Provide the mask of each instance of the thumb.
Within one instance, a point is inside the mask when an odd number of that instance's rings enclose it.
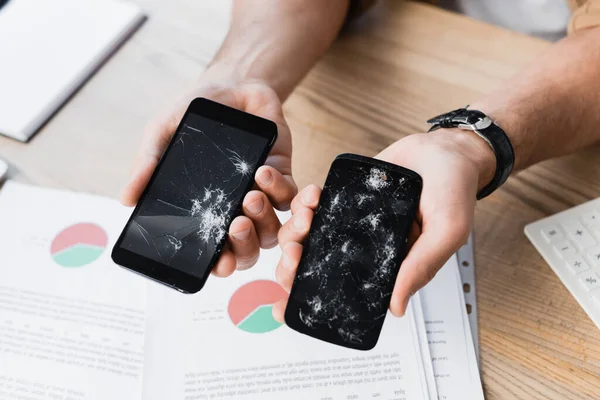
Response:
[[[422,233],[413,245],[401,266],[395,285],[390,304],[390,310],[396,316],[403,316],[411,296],[433,279],[436,274],[446,262],[467,240],[472,226],[473,214],[466,210],[459,211],[454,208],[449,211],[424,221]]]

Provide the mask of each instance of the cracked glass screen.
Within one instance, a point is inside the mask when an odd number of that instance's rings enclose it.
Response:
[[[335,160],[329,173],[305,246],[286,311],[286,321],[291,328],[317,338],[348,347],[360,349],[370,349],[376,344],[389,304],[397,273],[406,251],[408,234],[415,216],[421,189],[421,180],[416,174],[396,166],[367,158],[349,155]]]
[[[213,256],[222,243],[232,219],[238,211],[246,191],[269,143],[269,139],[212,120],[196,114],[188,113],[177,132],[139,206],[124,234],[120,247],[196,277],[203,277],[213,261]]]

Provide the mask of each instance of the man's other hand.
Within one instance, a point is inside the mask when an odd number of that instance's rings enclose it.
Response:
[[[474,133],[457,130],[440,130],[432,133],[411,135],[393,144],[375,157],[414,170],[423,178],[423,188],[417,217],[409,241],[411,248],[400,269],[389,308],[395,316],[401,316],[405,313],[410,297],[431,280],[445,263],[467,240],[472,229],[477,191],[491,181],[495,168],[495,157],[490,147]],[[291,206],[293,216],[279,231],[279,241],[283,254],[276,271],[277,280],[289,292],[302,254],[302,244],[308,233],[322,191],[318,187],[311,185],[302,190],[293,200]],[[286,303],[282,301],[274,306],[274,317],[282,322]]]

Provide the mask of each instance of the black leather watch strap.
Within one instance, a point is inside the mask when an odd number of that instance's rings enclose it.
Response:
[[[491,182],[482,189],[477,195],[477,199],[481,199],[491,194],[507,180],[513,169],[515,160],[513,147],[508,137],[504,131],[482,112],[477,110],[471,110],[467,108],[461,108],[433,118],[426,122],[432,125],[429,132],[442,128],[457,128],[474,131],[477,134],[489,144],[493,150],[496,158],[496,169],[495,174]]]

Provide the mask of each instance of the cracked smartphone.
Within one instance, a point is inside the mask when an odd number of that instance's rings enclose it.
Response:
[[[400,265],[407,252],[407,241],[418,207],[422,186],[421,177],[415,172],[383,161],[352,154],[342,154],[336,158],[330,169],[308,234],[285,312],[285,323],[296,331],[327,342],[359,350],[370,350],[376,345],[383,325]]]
[[[121,266],[185,293],[196,293],[203,287],[227,239],[228,228],[234,218],[241,213],[241,207],[244,196],[252,188],[256,171],[264,162],[277,137],[277,127],[274,122],[201,98],[193,100],[182,119],[130,218],[112,250],[112,260]]]

